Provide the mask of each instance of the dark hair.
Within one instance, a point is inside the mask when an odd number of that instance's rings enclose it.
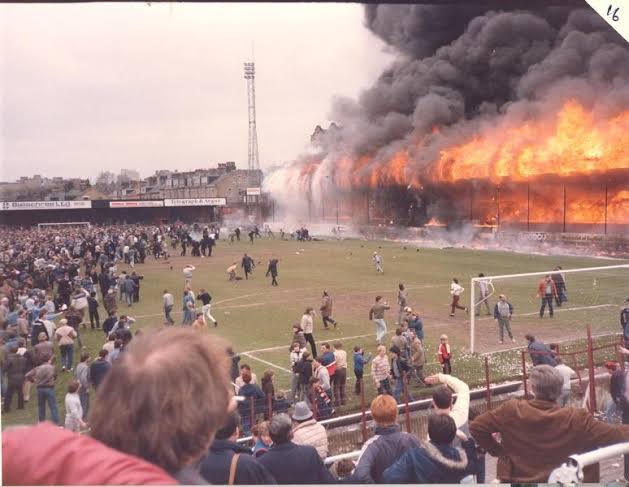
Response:
[[[457,278],[453,278],[453,282],[458,284],[459,282]]]
[[[90,411],[91,436],[111,448],[139,457],[172,473],[178,471],[185,465],[195,462],[206,454],[216,432],[225,422],[231,397],[230,360],[226,352],[227,346],[223,340],[209,335],[202,335],[188,328],[170,328],[159,332],[147,333],[131,343],[127,350],[108,373],[108,377],[99,387],[99,398]],[[120,409],[126,414],[111,414]],[[196,397],[199,401],[190,401],[190,397]]]
[[[530,342],[534,342],[535,341],[535,337],[531,334],[526,334],[525,337],[526,340]]]
[[[456,435],[456,425],[454,419],[448,415],[442,414],[434,414],[429,417],[428,426],[428,433],[432,442],[436,444],[448,444],[452,442]]]
[[[402,290],[404,289],[404,284],[400,283],[399,285],[399,289]]]
[[[478,274],[478,277],[484,277],[484,272],[483,274],[482,272]]]
[[[70,382],[67,389],[68,391],[68,393],[76,393],[78,390],[80,386],[80,383],[77,381],[74,381]]]
[[[327,342],[323,342],[322,344],[321,342],[321,347],[327,349],[325,350],[330,350],[330,348],[331,348],[329,343]]]
[[[240,367],[241,372],[244,369],[249,370],[250,372],[251,368],[248,364],[244,363],[246,364],[241,364]]]
[[[357,345],[356,346],[355,345],[353,349],[354,351],[355,352],[359,352],[361,348],[359,347],[361,346]]]
[[[99,356],[99,358],[105,358],[108,354],[109,353],[108,350],[104,349],[101,349],[98,354]]]
[[[245,384],[249,384],[250,383],[252,379],[252,375],[250,371],[246,370],[242,373],[242,379]]]
[[[80,362],[84,362],[88,360],[90,356],[89,357],[89,353],[85,352],[83,352],[80,356]]]
[[[382,296],[376,296],[375,299],[376,302],[382,299]]]
[[[220,440],[225,440],[229,438],[234,435],[241,424],[241,418],[238,412],[234,412],[228,416],[223,426],[216,432],[215,439]]]
[[[400,327],[398,327],[395,331],[396,336],[398,336],[402,335],[402,328]]]
[[[436,407],[439,409],[446,409],[452,406],[452,392],[447,387],[443,386],[434,391],[432,397]]]

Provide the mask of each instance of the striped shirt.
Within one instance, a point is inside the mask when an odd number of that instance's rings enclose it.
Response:
[[[380,356],[375,357],[372,362],[372,368],[371,372],[375,380],[379,382],[388,378],[390,374],[390,366],[386,355],[382,357]]]

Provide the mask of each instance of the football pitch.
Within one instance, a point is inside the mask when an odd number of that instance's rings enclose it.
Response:
[[[441,371],[436,359],[439,336],[444,333],[449,336],[453,352],[453,374],[474,385],[482,384],[485,378],[481,357],[469,353],[469,316],[458,309],[455,317],[450,317],[450,280],[456,276],[465,290],[460,303],[468,306],[470,279],[482,272],[487,276],[552,270],[558,264],[564,269],[624,264],[628,261],[575,257],[527,255],[507,252],[455,249],[418,249],[408,244],[357,240],[335,240],[304,242],[257,238],[253,245],[244,240],[232,244],[220,239],[211,258],[181,257],[175,251],[169,260],[155,260],[151,257],[134,269],[145,277],[141,283],[140,302],[129,308],[120,302],[119,313],[137,318],[132,331],[163,327],[162,294],[167,288],[175,297],[175,321],[180,324],[184,264],[197,266],[191,283],[196,294],[203,287],[212,295],[212,313],[220,325],[208,331],[226,339],[260,378],[266,369],[274,369],[276,390],[290,389],[288,351],[292,335],[292,324],[299,321],[306,307],[311,306],[318,312],[323,291],[327,289],[333,300],[333,317],[340,323],[336,329],[324,330],[319,313],[315,318],[314,336],[317,343],[341,341],[348,354],[348,396],[352,399],[342,411],[355,409],[352,352],[354,345],[361,345],[368,352],[375,353],[375,326],[367,317],[376,295],[380,295],[392,306],[385,316],[390,338],[397,320],[397,287],[403,282],[408,290],[408,305],[419,312],[424,324],[427,361],[426,374]],[[493,383],[519,374],[519,349],[525,346],[524,334],[530,332],[547,342],[581,340],[585,337],[585,326],[591,323],[595,335],[619,333],[619,307],[629,295],[629,270],[617,270],[568,274],[566,279],[569,301],[555,311],[554,319],[538,319],[539,300],[536,296],[539,277],[521,278],[495,282],[496,292],[490,299],[492,312],[498,293],[505,293],[515,309],[512,326],[516,342],[499,345],[495,321],[482,310],[477,322],[477,352],[491,353]],[[37,422],[36,392],[34,387],[25,411],[13,410],[1,418],[3,426]],[[245,251],[253,257],[256,267],[249,279],[229,282],[226,268],[237,261],[241,277],[240,261]],[[88,328],[80,331],[83,343],[92,358],[105,342],[103,331],[92,331]],[[61,421],[64,417],[64,395],[72,374],[60,372],[56,388]],[[279,258],[279,287],[272,287],[264,274],[271,257]],[[384,262],[384,274],[378,274],[372,263],[373,251],[380,251]],[[374,394],[370,380],[366,380],[367,398]],[[413,387],[411,392],[416,398],[424,392]],[[75,365],[80,354],[75,344]],[[101,322],[106,313],[100,303]],[[118,265],[118,271],[130,269],[125,265]]]

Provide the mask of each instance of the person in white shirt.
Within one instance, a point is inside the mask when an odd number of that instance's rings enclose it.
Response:
[[[313,334],[314,322],[313,318],[315,314],[315,312],[312,307],[307,307],[301,319],[300,325],[305,337],[306,341],[310,344],[313,358],[316,359],[317,357],[317,352],[316,345]]]
[[[572,377],[576,376],[576,372],[572,369],[563,363],[562,357],[556,356],[555,359],[556,364],[555,369],[560,372],[563,378],[563,384],[562,391],[561,395],[557,401],[560,406],[565,406],[569,404],[571,397],[571,381]]]
[[[256,374],[252,372],[250,366],[247,364],[242,364],[240,367],[240,375],[236,378],[234,382],[235,386],[235,392],[237,395],[240,389],[245,383],[242,377],[243,372],[247,372],[251,375],[251,379],[249,383],[255,385],[257,384],[257,378]]]
[[[373,262],[378,273],[383,273],[382,261],[382,257],[377,253],[379,252],[374,252],[373,255]]]
[[[487,316],[491,315],[489,300],[490,295],[493,293],[494,288],[493,283],[489,280],[480,280],[477,281],[479,292],[479,298],[475,305],[475,315],[478,316],[480,315],[480,309],[484,303]],[[485,273],[479,273],[478,277],[483,278]]]
[[[66,412],[65,423],[65,429],[78,433],[82,427],[85,428],[86,424],[82,419],[83,415],[83,411],[78,392],[81,384],[75,380],[68,385],[68,392],[65,397],[65,408]]]
[[[185,286],[187,286],[191,285],[192,279],[192,274],[193,272],[196,268],[192,265],[188,264],[190,265],[186,265],[183,269],[184,280]]]
[[[455,309],[459,309],[464,310],[467,314],[468,308],[464,307],[459,304],[460,297],[464,290],[463,286],[460,286],[457,277],[452,280],[450,293],[452,297],[451,310],[450,316],[452,317],[455,316]]]
[[[170,314],[174,306],[174,296],[166,290],[164,290],[163,299],[163,306],[166,322],[169,325],[173,325],[174,321]]]

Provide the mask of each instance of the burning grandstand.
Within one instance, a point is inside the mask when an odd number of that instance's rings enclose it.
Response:
[[[629,228],[629,46],[593,11],[566,6],[546,6],[535,9],[500,11],[478,6],[418,5],[367,5],[366,25],[399,53],[396,60],[358,100],[335,99],[331,116],[336,123],[327,130],[318,128],[313,136],[311,152],[278,169],[267,178],[266,185],[281,208],[290,213],[320,219],[418,226],[430,225],[454,227],[471,222],[477,225],[535,231],[627,233]]]

